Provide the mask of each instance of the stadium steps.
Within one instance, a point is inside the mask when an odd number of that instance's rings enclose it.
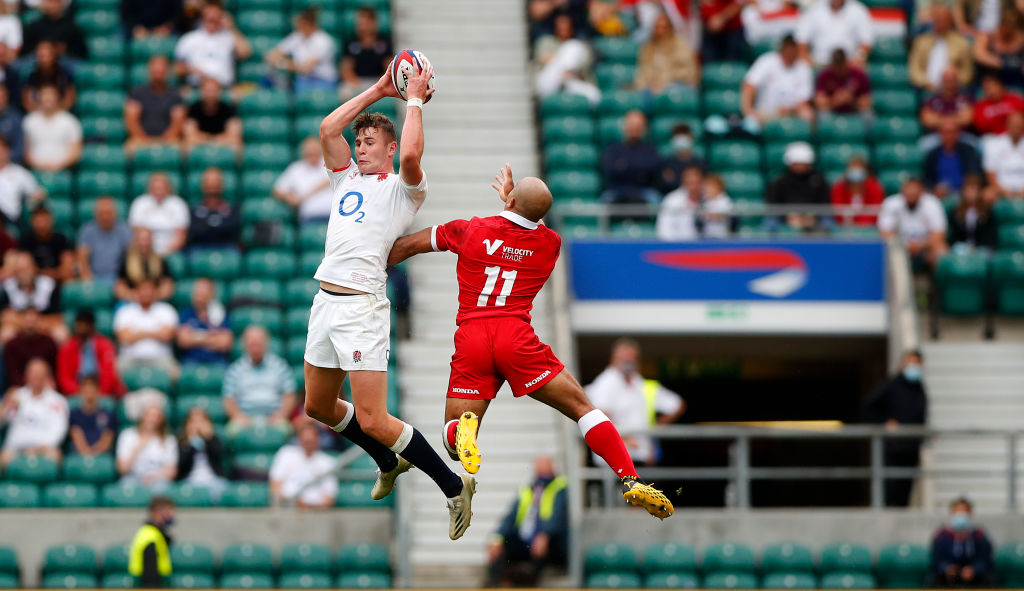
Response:
[[[931,425],[938,428],[1019,429],[1024,422],[1024,344],[1000,342],[976,343],[940,343],[928,343],[924,348],[926,384],[928,389]],[[935,479],[930,488],[935,510],[941,508],[952,499],[961,495],[969,496],[980,511],[1003,511],[1006,507],[1008,448],[1006,440],[998,437],[945,437],[936,439],[932,445],[932,462],[936,469],[975,469],[993,471],[992,477],[942,476]],[[1018,441],[1017,458],[1024,458],[1024,441]],[[1024,499],[1018,491],[1018,504]],[[1017,491],[1024,483],[1023,474]]]
[[[456,0],[440,3],[397,0],[393,4],[396,45],[424,51],[437,70],[438,94],[424,110],[426,149],[423,163],[431,189],[412,230],[458,218],[494,215],[501,205],[489,185],[499,167],[509,161],[517,178],[538,173],[527,50],[525,14],[521,3]],[[542,450],[560,456],[555,412],[529,401],[514,401],[506,388],[489,409],[480,441],[485,453],[475,502],[472,526],[461,540],[453,543],[447,537],[448,515],[435,484],[419,471],[410,473],[411,492],[410,513],[402,517],[410,523],[412,576],[416,586],[449,585],[462,572],[466,585],[479,583],[486,542],[516,494],[517,487],[531,478],[533,457]],[[405,418],[421,429],[444,457],[440,434],[457,305],[454,255],[417,256],[408,266],[413,291],[412,340],[399,344]],[[551,332],[545,325],[549,304],[544,293],[538,298],[534,324],[542,335]]]

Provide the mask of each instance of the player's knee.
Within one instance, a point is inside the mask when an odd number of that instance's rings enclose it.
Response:
[[[328,418],[329,410],[325,408],[323,404],[309,397],[307,397],[305,401],[304,408],[306,415],[313,419],[324,423]]]
[[[386,435],[387,414],[367,413],[362,413],[357,409],[356,414],[358,418],[360,426],[364,433],[375,439],[379,440]]]

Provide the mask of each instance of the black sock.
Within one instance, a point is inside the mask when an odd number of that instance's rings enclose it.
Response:
[[[433,449],[418,429],[413,429],[413,436],[405,449],[400,452],[402,457],[430,476],[441,489],[446,498],[457,497],[461,493],[463,486],[462,479],[448,468],[446,464]]]
[[[372,438],[363,432],[354,414],[348,424],[340,433],[350,441],[366,451],[375,461],[381,472],[388,472],[394,469],[398,463],[398,459],[395,453],[386,446]]]

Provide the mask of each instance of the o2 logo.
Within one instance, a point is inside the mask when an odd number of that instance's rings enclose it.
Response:
[[[363,204],[363,194],[353,191],[345,194],[340,201],[338,211],[341,216],[347,217],[358,214],[354,221],[360,224],[365,216],[365,212],[360,211]]]

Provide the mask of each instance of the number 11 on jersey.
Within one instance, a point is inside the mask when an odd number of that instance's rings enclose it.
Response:
[[[505,306],[507,297],[511,294],[517,274],[517,270],[510,270],[502,271],[499,266],[486,267],[484,271],[487,277],[486,282],[478,298],[477,303],[477,307],[487,307],[489,299],[495,287],[500,273],[503,283],[500,293],[495,299],[494,306]]]

